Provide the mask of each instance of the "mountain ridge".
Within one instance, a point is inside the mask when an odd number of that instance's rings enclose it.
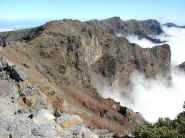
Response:
[[[185,26],[175,25],[177,24],[171,23],[165,23],[164,25],[168,27],[172,27],[181,28],[185,28]]]
[[[142,48],[136,44],[131,44],[125,37],[118,37],[113,34],[105,32],[104,28],[100,28],[90,22],[81,22],[77,20],[68,20],[52,21],[40,27],[26,30],[11,32],[0,33],[0,43],[2,47],[0,53],[0,55],[19,65],[32,79],[24,80],[24,82],[29,82],[34,85],[41,84],[40,88],[51,101],[54,114],[59,111],[80,115],[83,119],[88,127],[92,128],[105,129],[119,136],[130,135],[135,129],[137,125],[145,124],[145,121],[141,115],[124,106],[111,99],[105,99],[101,97],[94,80],[94,73],[108,80],[111,87],[125,87],[129,85],[129,79],[131,74],[136,70],[143,73],[148,78],[154,78],[158,75],[162,75],[169,79],[171,53],[169,45],[164,44],[153,48]],[[20,100],[22,101],[26,108],[37,107],[39,106],[34,103],[31,107],[29,100],[25,100],[30,98],[20,94]],[[50,91],[50,85],[54,87],[57,91],[54,92]],[[21,87],[24,91],[25,84],[23,83]],[[42,80],[46,80],[43,83]]]
[[[138,36],[139,39],[145,38],[157,44],[159,44],[162,42],[159,40],[154,38],[153,36],[154,36],[164,33],[164,32],[161,27],[159,22],[158,21],[153,19],[143,20],[130,20],[124,21],[119,17],[114,17],[110,18],[102,20],[94,20],[84,21],[84,23],[88,23],[89,24],[94,25],[98,28],[104,29],[108,33],[124,37],[126,37],[130,35],[134,35]],[[22,31],[19,32],[25,35],[28,33],[26,32],[32,31],[30,29],[26,29]],[[63,20],[67,20],[69,19],[65,19]],[[39,27],[35,27],[35,29],[37,28]],[[76,21],[78,21],[77,19]],[[52,20],[51,22],[53,22]]]

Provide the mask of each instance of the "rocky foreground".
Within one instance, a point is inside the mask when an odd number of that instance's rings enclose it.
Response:
[[[130,77],[133,72],[138,71],[143,73],[148,78],[153,78],[160,74],[169,79],[171,53],[168,45],[162,45],[151,48],[144,49],[137,45],[129,43],[124,37],[118,37],[113,33],[108,32],[107,29],[98,24],[93,21],[89,22],[82,22],[74,20],[63,20],[50,22],[42,26],[35,28],[26,30],[11,32],[0,33],[0,108],[0,137],[47,137],[51,138],[58,137],[96,138],[97,137],[130,136],[137,126],[146,123],[143,117],[139,114],[111,99],[104,99],[101,95],[101,91],[98,92],[96,76],[106,79],[111,87],[126,87],[130,85]]]
[[[3,138],[35,138],[39,137],[58,138],[60,137],[65,138],[72,138],[76,137],[81,138],[98,138],[98,135],[97,135],[86,127],[85,126],[82,119],[77,115],[61,112],[58,109],[54,114],[52,111],[53,108],[57,108],[57,104],[62,107],[62,100],[54,101],[58,98],[55,95],[54,90],[48,88],[48,95],[44,95],[38,85],[34,85],[25,80],[27,76],[22,72],[12,63],[5,58],[1,58],[0,61],[0,121],[0,137]],[[105,134],[106,137],[112,136],[114,134]],[[51,101],[48,101],[49,96]],[[103,131],[102,136],[105,135]]]

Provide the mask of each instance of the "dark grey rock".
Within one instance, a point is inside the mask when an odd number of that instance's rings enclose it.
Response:
[[[183,28],[185,29],[185,26],[180,26],[173,23],[167,23],[163,25],[166,25],[164,26],[170,27]]]
[[[0,60],[0,70],[1,72],[5,72],[10,78],[18,82],[21,81],[25,80],[27,77],[27,75],[22,72],[19,68],[20,67],[18,67],[7,59],[3,57],[1,57]]]

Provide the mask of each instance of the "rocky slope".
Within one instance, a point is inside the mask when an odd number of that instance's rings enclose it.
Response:
[[[6,67],[1,69],[2,72],[7,72],[11,78],[15,81],[18,88],[18,93],[17,101],[22,108],[38,113],[44,109],[49,110],[55,117],[59,116],[60,118],[62,112],[79,115],[82,119],[86,127],[99,129],[104,129],[118,136],[130,135],[137,125],[145,123],[145,121],[139,113],[136,113],[126,107],[120,106],[120,104],[110,99],[105,99],[99,95],[101,92],[97,89],[95,76],[97,75],[108,80],[111,87],[125,87],[129,85],[130,75],[136,70],[145,74],[146,78],[152,78],[158,75],[163,75],[169,78],[171,52],[168,45],[163,45],[148,49],[150,48],[145,49],[135,44],[128,43],[128,40],[122,37],[117,37],[113,34],[109,33],[103,28],[99,27],[91,22],[82,22],[75,20],[63,20],[50,22],[42,26],[36,28],[14,32],[10,32],[0,33],[0,41],[1,47],[0,52],[0,56],[14,63],[16,67],[19,67],[18,71],[14,66],[9,65]],[[19,70],[21,70],[25,75],[20,75]]]
[[[18,66],[11,62],[5,58],[0,58],[0,138],[11,138],[9,137],[17,138],[37,138],[44,137],[51,138],[56,138],[60,137],[65,138],[72,138],[76,137],[81,138],[98,138],[98,135],[97,135],[86,127],[82,119],[78,115],[74,115],[67,113],[62,112],[63,108],[62,104],[64,103],[63,99],[56,96],[55,91],[45,80],[44,84],[35,83],[29,79],[28,80],[29,76],[25,75]],[[104,135],[106,137],[111,137],[113,134],[103,132],[100,136]]]

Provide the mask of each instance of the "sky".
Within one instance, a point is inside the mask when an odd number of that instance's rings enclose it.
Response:
[[[101,19],[108,18],[114,16],[120,16],[123,20],[134,19],[146,19],[151,18],[159,20],[163,23],[168,22],[172,22],[176,23],[180,25],[185,25],[185,0],[28,0],[30,1],[22,0],[0,0],[0,28],[8,28],[12,25],[14,25],[14,28],[19,28],[25,25],[30,26],[38,25],[50,20],[68,18],[84,20],[97,19]]]

